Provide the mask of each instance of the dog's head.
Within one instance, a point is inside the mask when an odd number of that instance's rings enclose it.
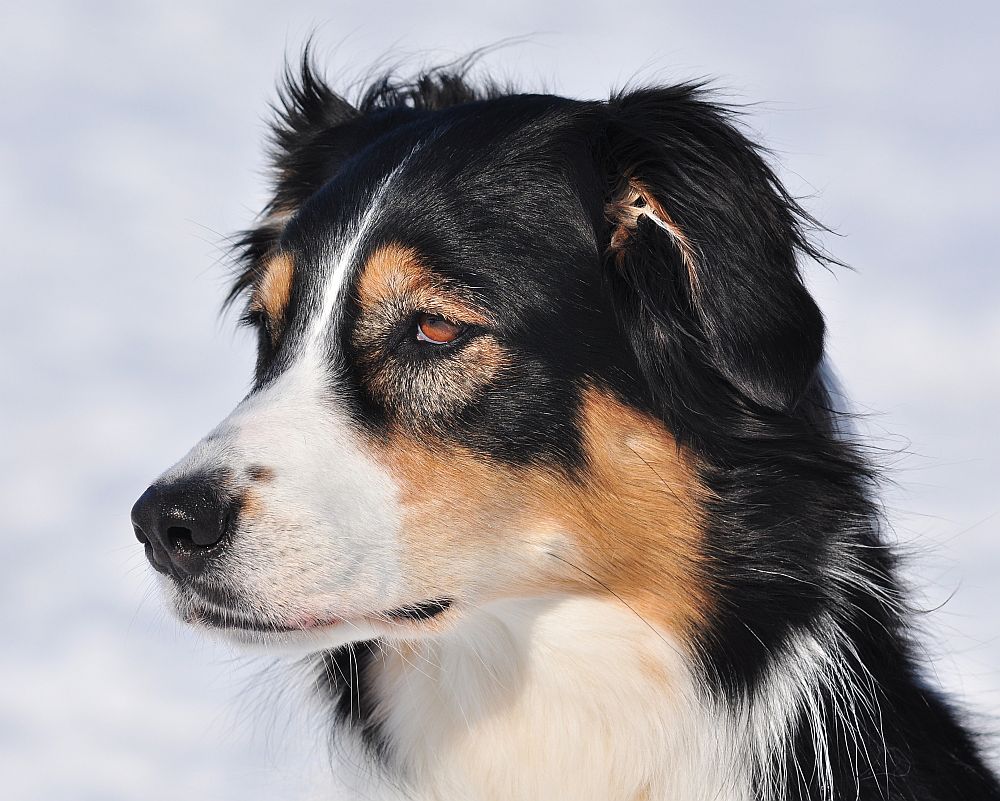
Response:
[[[275,139],[275,193],[259,224],[243,240],[243,266],[233,291],[260,339],[254,386],[230,415],[146,491],[132,511],[135,529],[184,617],[242,641],[294,644],[318,651],[361,638],[423,636],[454,625],[467,610],[505,598],[581,593],[614,596],[683,638],[713,615],[712,552],[705,542],[705,518],[714,492],[704,481],[705,465],[725,463],[751,432],[736,432],[740,421],[805,421],[801,407],[822,356],[823,323],[797,272],[796,254],[811,251],[802,234],[800,211],[729,114],[689,85],[624,93],[605,103],[471,90],[455,76],[431,76],[405,89],[383,85],[354,108],[305,69],[287,89]]]

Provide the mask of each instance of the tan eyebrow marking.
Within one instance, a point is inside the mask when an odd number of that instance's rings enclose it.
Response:
[[[379,247],[368,259],[363,268],[357,286],[357,292],[363,311],[372,312],[385,305],[406,305],[410,311],[423,311],[438,314],[455,322],[486,325],[491,322],[483,312],[456,295],[443,279],[433,274],[414,249],[393,243]]]
[[[294,273],[294,260],[290,254],[280,252],[268,258],[264,265],[260,280],[252,292],[250,306],[252,310],[263,311],[275,322],[282,321],[291,296]]]

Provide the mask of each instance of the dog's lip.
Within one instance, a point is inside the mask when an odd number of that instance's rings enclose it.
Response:
[[[190,609],[186,616],[187,622],[201,625],[216,629],[244,631],[266,634],[280,634],[304,630],[315,627],[298,626],[257,621],[231,611],[220,611],[200,604]],[[335,625],[341,621],[337,619],[330,619],[325,625]]]
[[[212,628],[253,632],[267,634],[284,634],[330,628],[348,623],[355,623],[362,619],[367,621],[407,625],[419,624],[437,617],[450,608],[454,603],[451,598],[440,597],[405,605],[383,612],[358,618],[330,616],[326,617],[303,616],[291,622],[277,623],[256,621],[234,612],[216,610],[200,604],[188,614],[189,622],[202,624]]]
[[[449,609],[454,603],[453,599],[446,597],[440,597],[406,605],[383,613],[385,617],[398,621],[417,622],[429,620],[438,616]]]

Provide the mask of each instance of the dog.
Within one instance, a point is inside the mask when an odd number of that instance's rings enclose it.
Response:
[[[228,417],[143,493],[131,512],[135,532],[180,618],[238,645],[298,654],[311,664],[357,798],[791,801],[1000,799],[1000,787],[955,706],[927,682],[915,653],[908,609],[877,501],[879,475],[841,410],[824,355],[824,321],[799,272],[803,261],[828,259],[811,241],[817,224],[786,191],[735,113],[695,83],[634,89],[597,103],[519,92],[468,77],[467,65],[430,71],[409,82],[380,78],[353,105],[321,79],[307,51],[285,74],[273,130],[273,195],[254,227],[239,238],[239,267],[229,296],[259,340],[253,388]]]

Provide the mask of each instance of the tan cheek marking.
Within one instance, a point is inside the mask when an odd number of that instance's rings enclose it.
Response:
[[[425,587],[433,593],[449,591],[464,586],[469,577],[465,571],[474,570],[483,558],[493,563],[497,572],[508,567],[500,558],[509,544],[506,540],[510,521],[518,517],[529,498],[518,495],[519,477],[512,471],[489,464],[464,449],[455,447],[433,437],[421,437],[419,441],[410,433],[396,432],[389,441],[376,447],[374,455],[394,477],[400,489],[400,503],[404,511],[403,536],[406,540],[402,556],[407,561],[406,574],[416,587]],[[506,576],[505,581],[514,581],[514,576]]]
[[[294,262],[290,254],[280,253],[273,256],[266,262],[260,282],[254,290],[251,299],[250,306],[266,313],[274,323],[279,323],[283,320],[285,311],[290,300],[294,275]]]
[[[594,576],[628,601],[638,611],[674,631],[687,632],[704,623],[711,599],[702,577],[704,558],[703,505],[708,493],[700,482],[694,457],[681,448],[660,422],[604,393],[589,389],[584,396],[582,429],[590,466],[575,508],[566,510],[568,523],[576,522],[580,547]]]
[[[581,424],[590,465],[578,481],[544,468],[517,468],[488,461],[459,447],[397,435],[375,455],[398,480],[404,512],[404,533],[415,581],[443,591],[442,581],[463,581],[466,563],[481,571],[487,564],[502,594],[568,591],[616,596],[647,620],[684,636],[703,624],[710,608],[710,597],[701,579],[703,548],[701,501],[704,495],[692,460],[657,421],[596,390],[585,392]],[[562,531],[571,538],[570,551],[545,554],[538,550],[542,531]],[[528,572],[518,560],[534,544],[537,560]]]

